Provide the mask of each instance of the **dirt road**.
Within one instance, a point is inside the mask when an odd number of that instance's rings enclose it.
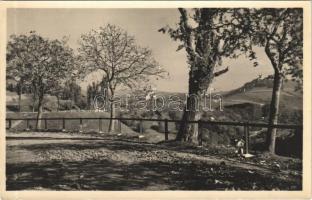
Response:
[[[7,190],[301,190],[301,173],[300,162],[285,158],[267,159],[263,157],[259,157],[252,160],[243,160],[222,152],[205,148],[178,146],[167,143],[161,144],[151,144],[134,141],[125,141],[119,138],[82,136],[68,137],[54,137],[51,133],[48,137],[35,137],[31,138],[19,137],[7,137]]]

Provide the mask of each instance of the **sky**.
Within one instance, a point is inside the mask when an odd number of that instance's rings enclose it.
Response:
[[[153,84],[158,91],[177,92],[187,92],[188,86],[188,68],[185,50],[176,51],[179,43],[172,40],[168,35],[158,32],[158,29],[167,25],[175,27],[179,19],[179,14],[177,9],[101,9],[40,9],[8,9],[7,16],[7,39],[12,34],[25,34],[31,31],[35,31],[42,36],[52,39],[60,39],[65,36],[69,37],[68,43],[73,49],[77,49],[79,45],[78,42],[82,34],[87,34],[91,29],[96,29],[109,23],[119,26],[135,37],[137,44],[143,47],[147,47],[151,49],[154,57],[166,71],[170,74],[169,78],[158,80],[153,80]],[[260,75],[264,77],[273,73],[273,69],[262,48],[256,48],[256,54],[258,58],[259,66],[253,68],[253,64],[244,56],[234,59],[224,59],[220,69],[229,66],[229,71],[214,80],[211,87],[218,91],[228,91],[240,87],[245,83],[252,80]],[[90,82],[93,76],[89,76],[82,84],[83,89]]]

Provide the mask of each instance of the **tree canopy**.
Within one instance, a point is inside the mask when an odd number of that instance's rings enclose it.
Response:
[[[151,76],[163,77],[166,74],[164,70],[153,57],[151,50],[147,48],[138,46],[135,41],[134,37],[130,35],[124,30],[114,25],[108,24],[107,26],[101,27],[97,30],[93,30],[88,33],[81,36],[79,51],[79,58],[83,64],[85,73],[87,74],[93,72],[101,71],[105,73],[103,79],[107,84],[106,85],[109,92],[109,97],[111,102],[110,106],[111,118],[115,117],[114,100],[115,91],[118,86],[125,86],[131,88],[140,84],[148,81]],[[113,122],[111,121],[109,130],[113,132]]]
[[[50,92],[52,92],[56,85],[60,85],[65,78],[73,76],[75,73],[74,56],[73,51],[66,43],[66,41],[52,40],[47,39],[34,32],[31,32],[27,35],[13,35],[11,36],[7,46],[7,77],[17,77],[19,80],[23,80],[24,84],[30,85],[34,94],[38,99],[38,118],[40,117],[44,95]]]
[[[106,81],[109,83],[109,87],[114,90],[119,85],[127,86],[131,88],[138,84],[148,80],[148,76],[163,76],[165,72],[152,56],[152,53],[150,49],[141,47],[136,45],[134,37],[130,35],[124,30],[114,25],[109,24],[104,27],[101,27],[97,30],[93,30],[88,33],[81,36],[79,52],[80,59],[84,61],[86,72],[93,72],[99,70],[104,72]]]
[[[183,122],[176,139],[192,142],[197,141],[198,131],[197,125],[186,123],[189,121],[199,120],[201,114],[197,110],[197,101],[194,96],[200,97],[205,93],[215,77],[219,76],[227,72],[230,68],[226,67],[218,71],[216,69],[222,65],[222,59],[226,57],[235,58],[239,56],[242,52],[247,54],[252,60],[256,57],[252,50],[247,28],[250,21],[244,16],[248,13],[248,9],[209,8],[199,8],[187,10],[183,8],[179,8],[180,16],[180,20],[177,27],[174,28],[166,26],[158,30],[164,33],[168,33],[173,40],[181,42],[177,50],[185,49],[187,56],[189,67],[189,87],[188,91],[190,98],[188,98],[185,107],[191,110],[185,109],[183,116]]]
[[[263,46],[266,54],[269,59],[274,70],[274,82],[270,106],[269,121],[270,126],[278,122],[280,96],[283,80],[291,77],[301,85],[303,80],[303,66],[302,68],[303,60],[303,10],[300,8],[265,8],[261,9],[252,9],[249,16],[251,22],[249,29],[253,44]],[[271,127],[268,129],[267,140],[267,145],[271,153],[275,154],[275,149],[276,129]]]

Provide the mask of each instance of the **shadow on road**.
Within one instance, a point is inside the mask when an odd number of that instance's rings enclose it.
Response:
[[[276,188],[290,190],[300,190],[301,186],[294,182],[283,181],[254,172],[252,174],[245,170],[231,167],[212,164],[211,165],[195,163],[175,163],[153,162],[142,162],[126,165],[117,162],[113,162],[105,160],[89,160],[77,162],[59,162],[37,163],[11,164],[7,164],[7,190],[47,189],[52,190],[225,190],[230,189],[253,190],[269,190]]]

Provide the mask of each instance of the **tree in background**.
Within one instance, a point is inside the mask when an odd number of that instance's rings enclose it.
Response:
[[[104,73],[105,78],[107,85],[110,102],[110,117],[112,118],[116,117],[116,113],[114,103],[114,99],[116,87],[121,85],[132,88],[136,85],[145,81],[151,76],[163,76],[164,71],[155,60],[152,56],[152,52],[147,48],[142,48],[135,44],[134,37],[128,34],[127,32],[116,26],[108,24],[107,26],[101,27],[97,30],[93,30],[90,32],[81,36],[80,47],[78,50],[81,61],[84,62],[85,69],[87,73],[100,71]],[[110,132],[114,131],[114,121],[110,119],[109,130]]]
[[[21,112],[21,99],[23,92],[25,82],[25,78],[20,78],[16,85],[16,91],[18,95],[18,102],[19,112]]]
[[[91,109],[96,109],[96,106],[101,107],[106,111],[106,106],[108,86],[106,79],[106,78],[105,74],[100,82],[94,82],[93,80],[92,84],[88,85],[87,90],[87,104],[90,110]],[[101,96],[101,101],[104,101],[99,103],[104,103],[101,105],[95,105],[95,97],[97,96]]]
[[[14,35],[12,35],[7,45],[7,52],[6,56],[7,66],[6,71],[7,79],[13,79],[16,83],[16,91],[18,95],[19,113],[21,110],[21,98],[23,91],[23,86],[29,84],[27,75],[29,74],[30,56],[27,52],[30,47],[30,43],[29,38],[25,35],[18,36]]]
[[[61,85],[56,83],[51,89],[51,91],[49,93],[52,95],[56,97],[57,101],[57,111],[61,110],[60,109],[60,100],[63,90],[64,90],[62,86]]]
[[[76,82],[76,78],[75,76],[68,79],[64,82],[64,84],[62,92],[62,98],[68,100],[70,100],[70,108],[71,110],[73,106],[76,106],[80,104],[82,96],[81,91],[81,86]]]
[[[92,84],[88,85],[87,90],[87,102],[89,109],[93,109],[95,108],[94,105],[94,98],[98,95],[99,91],[99,86],[101,85],[95,82],[92,82]]]
[[[36,128],[40,130],[41,126],[40,120],[42,116],[44,96],[51,92],[56,83],[59,85],[66,77],[71,76],[74,72],[74,61],[73,50],[67,46],[66,41],[50,40],[42,37],[34,32],[30,32],[30,35],[12,35],[8,43],[8,47],[7,60],[9,69],[8,70],[8,74],[12,76],[20,69],[23,69],[21,78],[22,77],[27,83],[32,84],[33,91],[38,100],[37,111],[37,119]]]
[[[214,78],[228,71],[228,68],[216,71],[216,68],[222,64],[222,58],[226,57],[237,58],[236,50],[241,50],[249,53],[251,60],[255,57],[254,53],[250,51],[251,45],[248,41],[246,25],[250,22],[243,17],[247,13],[246,9],[232,9],[214,8],[192,9],[193,13],[191,17],[186,9],[179,8],[180,16],[180,20],[177,28],[164,27],[158,31],[169,34],[173,40],[181,42],[177,50],[185,49],[190,69],[189,72],[188,96],[183,114],[182,121],[176,140],[196,143],[198,140],[198,125],[195,123],[188,123],[188,121],[196,121],[200,119],[200,113],[197,108],[199,100],[193,97],[201,97],[207,90]]]
[[[273,125],[278,123],[279,108],[280,100],[280,95],[282,88],[283,81],[288,77],[292,77],[292,79],[298,81],[299,85],[302,85],[302,81],[303,75],[302,71],[303,53],[303,10],[300,8],[287,8],[283,9],[267,8],[262,9],[256,9],[251,12],[250,18],[251,23],[250,27],[253,43],[257,44],[265,48],[265,52],[271,63],[274,70],[274,78],[271,103],[270,102],[269,124]],[[268,149],[273,155],[275,152],[276,128],[269,127],[267,134],[267,143]]]

